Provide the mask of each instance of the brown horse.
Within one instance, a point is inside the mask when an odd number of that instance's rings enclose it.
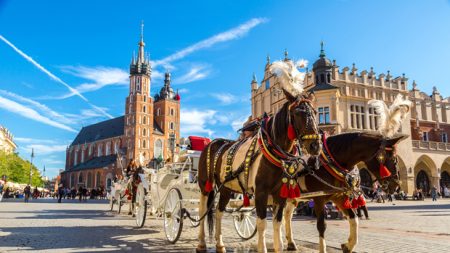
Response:
[[[315,111],[312,105],[311,96],[300,95],[293,96],[283,88],[287,101],[273,117],[264,119],[257,134],[239,142],[233,142],[223,139],[215,140],[208,145],[202,153],[199,161],[198,180],[201,191],[199,214],[203,215],[207,210],[210,218],[212,213],[211,204],[214,199],[214,190],[211,191],[211,183],[224,186],[219,188],[220,197],[216,213],[216,230],[215,235],[217,252],[225,252],[225,247],[222,240],[221,227],[221,219],[224,211],[233,193],[242,193],[247,196],[254,194],[254,202],[256,206],[258,236],[258,251],[267,252],[265,241],[266,218],[270,195],[273,200],[274,213],[276,217],[273,222],[275,234],[274,239],[274,247],[277,252],[281,252],[283,248],[281,237],[281,225],[283,209],[285,205],[287,196],[281,197],[280,192],[284,183],[286,187],[286,169],[281,164],[293,165],[296,170],[288,175],[293,175],[304,167],[300,163],[300,147],[313,155],[318,155],[321,149],[321,142],[316,122]],[[200,223],[198,252],[206,250],[204,219]],[[289,193],[294,192],[294,187],[289,186]],[[246,168],[240,173],[239,168]],[[229,156],[230,152],[236,156]]]
[[[302,189],[302,193],[316,193],[320,196],[313,197],[315,213],[317,217],[317,227],[319,234],[320,252],[326,252],[326,245],[324,237],[324,233],[326,228],[324,210],[325,203],[332,200],[348,219],[350,226],[350,235],[347,242],[341,245],[343,252],[352,252],[357,243],[358,237],[358,218],[356,215],[355,210],[360,192],[358,189],[359,172],[353,170],[356,164],[364,162],[369,170],[383,186],[386,192],[393,193],[399,186],[399,180],[396,154],[395,149],[398,142],[405,138],[405,136],[401,136],[393,138],[387,138],[379,134],[363,133],[344,133],[327,138],[324,142],[324,147],[320,159],[321,166],[318,171],[311,170],[312,174],[306,176],[299,181]],[[296,205],[296,201],[289,201],[285,212],[286,230],[286,235],[288,242],[288,249],[293,250],[297,248],[292,237],[291,218]],[[312,157],[307,163],[314,164],[316,158]],[[354,197],[354,201],[349,200],[349,196]]]

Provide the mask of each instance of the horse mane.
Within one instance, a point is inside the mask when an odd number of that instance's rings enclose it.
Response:
[[[333,153],[341,151],[349,148],[349,144],[353,142],[356,139],[360,137],[363,133],[359,132],[349,132],[340,134],[330,136],[326,139],[327,145],[331,152]]]
[[[284,135],[286,135],[287,124],[287,120],[289,111],[288,106],[289,108],[289,102],[286,102],[275,114],[273,118],[272,119],[271,129],[272,137],[275,141],[282,137]]]

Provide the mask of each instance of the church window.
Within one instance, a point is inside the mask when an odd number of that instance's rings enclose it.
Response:
[[[84,162],[85,150],[82,150],[81,153],[81,163],[83,163]]]
[[[170,130],[174,130],[174,122],[170,122]]]
[[[98,147],[97,154],[98,157],[102,156],[102,147],[101,143]]]
[[[78,155],[78,151],[75,151],[74,154],[74,165],[78,165],[77,164],[78,160],[77,162]]]
[[[146,106],[143,106],[143,111],[145,114],[146,110]]]
[[[143,140],[143,148],[146,148],[146,140]]]
[[[160,116],[161,112],[161,109],[159,107],[157,110],[157,116]]]
[[[93,145],[90,145],[89,148],[89,156],[91,156],[93,151]]]
[[[266,89],[270,89],[270,82],[271,81],[267,80],[265,82],[265,87]]]
[[[319,124],[326,124],[330,123],[330,116],[329,107],[320,107],[318,108],[319,120]]]
[[[157,139],[154,144],[154,158],[164,157],[163,156],[163,142],[159,139]]]
[[[173,116],[174,116],[174,109],[172,107],[170,110],[170,115]]]
[[[145,115],[143,118],[143,124],[147,124],[146,117]]]
[[[117,154],[118,154],[119,144],[119,142],[116,142],[114,148],[114,153]]]
[[[105,153],[106,156],[110,155],[110,144],[109,141],[106,145],[106,155]]]
[[[143,131],[143,136],[146,136],[146,128],[144,128]]]
[[[144,101],[145,103],[147,99],[145,95],[144,97]]]

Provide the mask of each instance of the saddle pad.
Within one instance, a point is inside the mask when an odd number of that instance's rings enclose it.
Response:
[[[244,172],[240,173],[238,178],[243,184],[246,189],[249,193],[253,193],[255,178],[257,174],[257,170],[262,156],[260,153],[255,159],[253,163],[249,169],[248,182],[247,186],[244,177]],[[246,154],[249,149],[253,139],[258,137],[254,136],[250,138],[247,138],[241,145],[236,152],[235,155],[234,161],[233,161],[231,170],[235,172],[244,161]],[[227,163],[226,159],[229,151],[229,149],[225,150],[221,156],[221,163],[219,164],[220,168],[220,181],[223,182],[226,176],[226,172],[225,170]],[[242,192],[241,188],[236,178],[233,181],[227,182],[224,186],[234,191],[238,192]],[[256,144],[255,150],[259,149],[259,145]]]

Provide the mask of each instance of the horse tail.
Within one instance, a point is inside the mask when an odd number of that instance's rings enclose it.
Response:
[[[215,196],[215,190],[209,192],[207,202],[207,220],[209,236],[211,237],[213,236],[214,228],[214,213],[213,208]]]

